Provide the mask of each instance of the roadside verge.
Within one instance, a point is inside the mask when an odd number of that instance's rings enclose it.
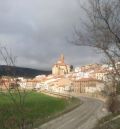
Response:
[[[100,120],[99,121],[94,129],[120,129],[120,114],[111,114],[109,115],[105,117],[104,117]]]

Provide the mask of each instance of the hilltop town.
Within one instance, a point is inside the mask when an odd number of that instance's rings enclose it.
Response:
[[[53,65],[52,70],[52,74],[48,75],[39,75],[35,77],[32,79],[25,79],[24,77],[20,77],[12,79],[13,78],[5,76],[1,77],[1,90],[9,89],[10,88],[14,88],[14,86],[19,86],[21,90],[22,89],[32,90],[41,91],[45,91],[57,93],[62,94],[77,95],[83,93],[93,95],[105,95],[115,91],[116,89],[110,85],[112,85],[111,73],[113,73],[114,72],[112,67],[111,65],[101,64],[90,64],[77,67],[74,68],[69,65],[65,63],[64,55],[62,53],[61,55],[57,62]],[[120,63],[118,61],[116,64],[119,69],[119,67]]]

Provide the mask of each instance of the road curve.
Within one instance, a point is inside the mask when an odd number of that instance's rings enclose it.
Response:
[[[80,97],[79,97],[83,102],[83,104],[74,110],[55,119],[50,121],[49,122],[44,124],[37,129],[92,129],[94,126],[97,120],[104,116],[106,112],[102,111],[104,103],[102,101],[90,98]]]

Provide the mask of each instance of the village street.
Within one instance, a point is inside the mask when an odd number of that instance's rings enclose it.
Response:
[[[56,120],[49,121],[49,122],[44,124],[40,127],[37,129],[89,129],[93,128],[93,127],[98,119],[99,119],[107,113],[107,112],[103,110],[104,104],[103,102],[95,99],[87,98],[83,97],[79,97],[83,102],[83,104],[74,110],[55,119]]]

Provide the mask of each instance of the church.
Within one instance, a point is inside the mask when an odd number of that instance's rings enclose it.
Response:
[[[70,71],[70,67],[67,63],[66,65],[64,61],[64,56],[62,53],[61,55],[57,62],[55,62],[57,63],[53,65],[52,70],[52,74],[55,75],[64,75],[69,73]]]

